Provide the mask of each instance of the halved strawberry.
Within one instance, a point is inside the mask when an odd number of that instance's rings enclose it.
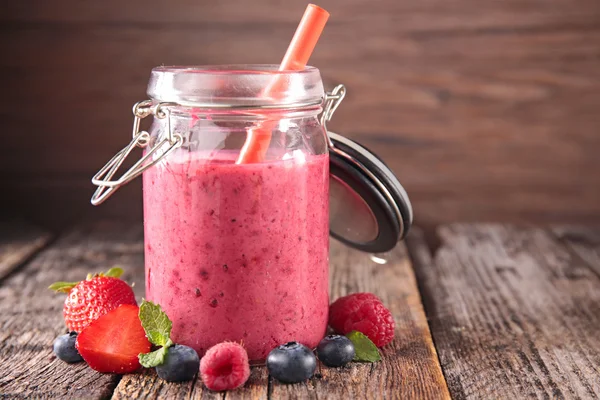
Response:
[[[86,327],[77,337],[76,348],[91,368],[99,372],[124,374],[136,371],[141,366],[138,359],[138,354],[150,352],[151,345],[147,338],[138,316],[139,308],[133,305],[120,305],[119,307],[100,317]]]
[[[119,268],[111,268],[108,272],[92,275],[88,275],[87,279],[80,282],[57,282],[50,286],[50,289],[60,292],[68,293],[63,309],[63,314],[66,326],[71,331],[80,332],[89,324],[101,316],[123,304],[137,305],[134,293],[131,287],[124,281],[119,278],[124,271]]]

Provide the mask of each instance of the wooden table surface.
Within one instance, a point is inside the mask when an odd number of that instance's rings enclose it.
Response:
[[[200,380],[184,383],[164,383],[152,371],[122,376],[96,373],[83,363],[68,365],[55,358],[51,349],[53,339],[65,331],[61,313],[64,297],[46,290],[49,284],[58,280],[79,280],[89,272],[117,265],[126,269],[125,280],[135,283],[134,290],[140,300],[143,294],[143,234],[141,226],[109,221],[81,224],[58,235],[52,235],[21,221],[0,222],[0,398],[79,398],[270,399],[300,398],[355,399],[432,399],[599,398],[600,391],[600,230],[578,227],[558,227],[550,229],[483,224],[456,224],[438,228],[439,247],[431,252],[418,229],[414,229],[406,242],[377,259],[331,242],[331,299],[358,291],[375,292],[390,307],[397,323],[396,339],[382,350],[383,361],[375,364],[353,364],[343,369],[331,369],[321,365],[313,379],[303,384],[284,385],[270,379],[264,367],[253,367],[250,379],[243,388],[231,392],[213,393],[204,388]]]

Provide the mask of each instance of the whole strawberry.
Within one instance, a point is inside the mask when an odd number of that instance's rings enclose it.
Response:
[[[125,282],[119,278],[124,271],[120,268],[111,268],[108,272],[92,275],[90,273],[86,279],[80,282],[57,282],[51,285],[49,288],[58,292],[68,293],[63,309],[63,314],[66,325],[69,331],[81,332],[84,328],[97,319],[123,304],[137,305],[132,288]]]
[[[371,293],[355,293],[338,299],[330,305],[329,314],[329,324],[335,332],[342,334],[346,334],[352,331],[357,331],[362,333],[368,337],[377,347],[381,347],[392,341],[394,337],[395,324],[391,312],[386,308],[378,297]]]

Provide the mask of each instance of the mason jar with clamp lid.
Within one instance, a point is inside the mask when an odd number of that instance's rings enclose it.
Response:
[[[298,71],[279,71],[275,65],[232,65],[200,67],[161,67],[153,69],[148,87],[150,99],[134,105],[133,139],[98,172],[92,181],[98,187],[92,198],[93,205],[101,204],[121,186],[143,173],[146,288],[146,298],[160,304],[173,322],[173,341],[195,348],[201,356],[209,347],[224,340],[243,341],[251,359],[263,360],[270,350],[281,343],[295,340],[313,348],[324,335],[327,326],[328,296],[328,254],[329,234],[350,246],[368,252],[388,251],[405,235],[412,221],[412,210],[406,193],[390,169],[375,155],[355,142],[327,130],[326,125],[344,97],[346,89],[342,85],[325,94],[318,69],[311,67]],[[144,148],[143,156],[119,178],[115,178],[120,166],[136,147]],[[140,131],[140,121],[150,115],[155,116],[149,131]]]

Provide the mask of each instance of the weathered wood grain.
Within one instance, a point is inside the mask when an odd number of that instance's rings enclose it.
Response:
[[[563,226],[561,227],[555,227],[552,231],[556,234],[560,241],[564,243],[585,261],[594,271],[600,278],[600,227]]]
[[[52,293],[47,288],[51,283],[60,280],[73,281],[83,279],[88,272],[101,271],[118,264],[126,270],[125,279],[131,283],[134,276],[143,276],[142,245],[142,230],[140,225],[129,228],[121,225],[97,224],[92,227],[76,229],[60,238],[50,247],[44,250],[23,268],[3,281],[0,287],[0,362],[2,372],[0,376],[0,395],[9,398],[25,398],[96,399],[109,397],[118,381],[118,376],[101,374],[92,370],[84,363],[69,365],[57,359],[52,352],[52,344],[55,337],[66,331],[62,316],[62,306],[65,296]],[[143,281],[138,281],[135,290],[140,295],[144,285]]]
[[[352,21],[360,28],[374,19],[387,27],[409,32],[438,31],[442,33],[472,31],[494,32],[512,26],[519,28],[541,28],[562,23],[574,25],[597,22],[598,13],[592,12],[598,4],[593,0],[579,0],[572,2],[554,0],[547,2],[545,7],[519,0],[507,0],[500,3],[487,3],[483,6],[476,0],[462,0],[451,3],[433,0],[426,2],[384,2],[365,7],[363,0],[346,0],[345,2],[329,1],[324,5],[332,14],[329,24]],[[307,4],[303,1],[286,2],[281,0],[257,1],[252,7],[229,1],[202,3],[192,0],[181,0],[174,4],[150,1],[131,0],[116,8],[112,2],[98,2],[82,8],[77,0],[62,0],[51,5],[41,0],[23,0],[6,5],[9,11],[0,15],[1,22],[46,22],[95,23],[103,21],[117,25],[125,23],[146,23],[150,29],[154,26],[174,25],[184,29],[201,24],[260,26],[268,24],[295,24]]]
[[[382,349],[383,362],[375,364],[353,364],[342,369],[328,368],[321,365],[319,377],[302,386],[300,395],[294,387],[273,383],[272,394],[273,399],[291,397],[316,399],[325,396],[330,399],[448,399],[449,395],[431,338],[412,267],[404,245],[399,245],[390,253],[377,255],[376,262],[367,254],[348,249],[336,242],[332,242],[330,259],[331,269],[331,300],[355,292],[371,292],[377,294],[390,309],[394,316],[397,325],[395,341]]]
[[[379,255],[378,261],[386,263],[381,265],[373,261],[369,255],[353,251],[334,241],[331,245],[330,259],[331,271],[331,299],[355,292],[366,291],[377,293],[390,308],[397,323],[396,339],[382,350],[383,361],[376,364],[353,364],[342,369],[327,368],[321,365],[315,377],[306,383],[286,385],[269,378],[265,367],[253,367],[250,380],[243,388],[224,394],[226,399],[315,399],[319,398],[338,399],[423,399],[448,399],[449,395],[437,358],[428,328],[411,265],[404,246],[400,245],[392,253]],[[220,398],[221,394],[214,394],[204,388],[201,382],[178,384],[162,382],[152,371],[143,374],[126,376],[118,383],[113,399],[143,398],[204,399]]]
[[[600,223],[598,171],[600,81],[600,3],[596,0],[547,0],[542,4],[531,0],[479,1],[475,0],[379,1],[365,5],[364,0],[332,0],[323,5],[333,14],[310,62],[321,69],[328,88],[340,81],[348,86],[348,95],[329,127],[360,141],[380,154],[391,165],[412,197],[420,224],[486,220],[547,222]],[[0,42],[4,50],[0,65],[4,95],[0,102],[5,130],[19,134],[8,135],[0,151],[0,178],[6,185],[11,204],[56,225],[72,214],[93,212],[87,204],[91,193],[90,176],[129,139],[132,103],[143,99],[149,71],[154,65],[279,62],[306,1],[201,2],[190,0],[170,2],[132,0],[95,2],[82,6],[75,0],[46,1],[28,0],[9,3],[1,15]],[[140,209],[139,184],[136,190],[119,193],[118,210]]]
[[[432,259],[421,237],[413,235],[409,238],[409,245],[424,298],[431,329],[444,373],[453,398],[599,398],[600,392],[600,278],[590,267],[593,259],[586,260],[569,249],[550,232],[542,229],[489,225],[456,224],[439,228],[441,245]]]
[[[212,393],[205,388],[200,380],[186,383],[167,383],[157,378],[155,372],[149,371],[120,377],[96,373],[82,364],[68,365],[56,359],[50,350],[53,338],[65,330],[61,313],[64,296],[51,293],[46,288],[52,281],[81,279],[87,272],[105,270],[112,265],[119,265],[126,269],[125,279],[137,283],[134,288],[139,298],[143,295],[143,251],[141,226],[107,223],[76,229],[62,237],[17,273],[9,276],[0,288],[0,322],[3,334],[0,338],[0,363],[15,365],[0,381],[0,393],[9,397],[100,398],[112,395],[116,399],[143,398],[230,399],[303,398],[448,398],[448,394],[427,326],[410,263],[402,246],[390,254],[380,256],[379,262],[387,261],[384,265],[377,264],[364,254],[349,250],[336,242],[332,243],[331,257],[332,299],[356,291],[374,291],[389,305],[398,323],[397,338],[383,350],[383,361],[374,365],[358,364],[339,370],[321,367],[315,378],[305,384],[283,385],[269,379],[265,367],[254,367],[249,381],[242,389],[225,393]]]
[[[50,233],[38,227],[19,220],[8,219],[0,221],[0,281],[30,258],[48,243],[51,237]]]
[[[192,382],[174,383],[165,382],[159,378],[154,371],[145,370],[143,373],[123,376],[116,388],[112,398],[114,400],[137,399],[191,399],[204,400],[209,399],[213,400],[220,399],[253,400],[268,399],[268,382],[269,378],[265,367],[253,367],[251,371],[251,375],[245,386],[234,391],[226,392],[212,392],[206,388],[198,377]]]

